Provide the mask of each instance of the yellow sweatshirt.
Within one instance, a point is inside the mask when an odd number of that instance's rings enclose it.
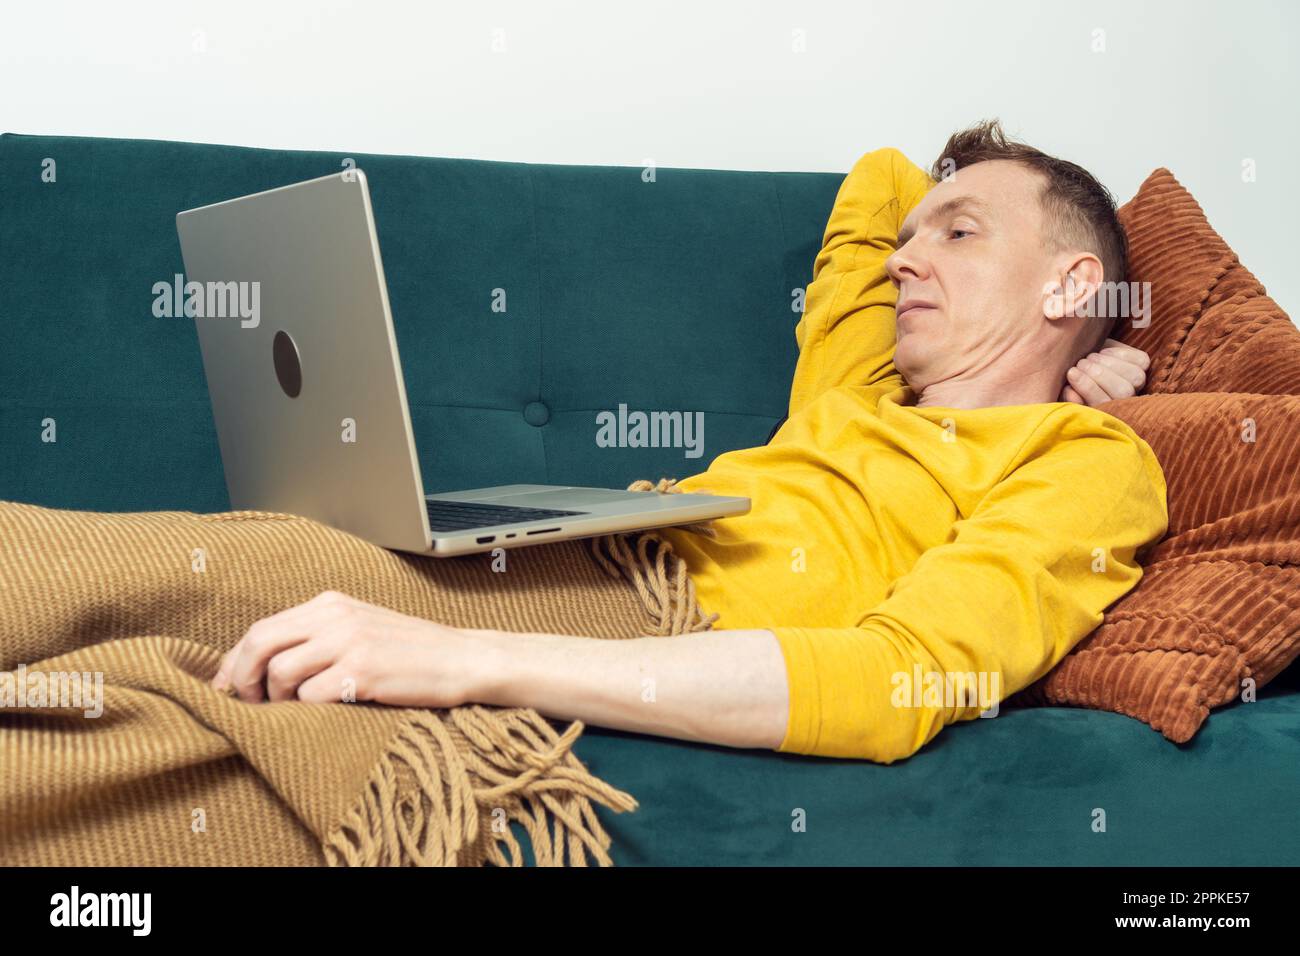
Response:
[[[1167,528],[1166,484],[1152,449],[1121,420],[1091,407],[1063,402],[965,409],[915,407],[916,397],[893,366],[895,291],[883,268],[904,218],[934,183],[895,149],[865,154],[845,179],[831,214],[796,334],[800,352],[791,392],[789,418],[769,445],[722,454],[702,473],[681,481],[682,489],[751,497],[751,513],[715,522],[716,540],[673,529],[667,533],[689,567],[702,607],[719,613],[718,629],[772,629],[784,654],[791,699],[782,751],[889,762],[912,755],[949,723],[971,719],[1046,673],[1103,620],[1103,611],[1140,581],[1137,552],[1160,539]]]

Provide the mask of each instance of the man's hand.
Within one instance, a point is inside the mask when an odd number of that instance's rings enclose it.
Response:
[[[1099,352],[1090,353],[1067,372],[1067,381],[1058,400],[1084,404],[1095,407],[1109,401],[1133,396],[1145,385],[1147,371],[1150,364],[1149,356],[1143,351],[1108,338]]]
[[[311,600],[256,622],[222,661],[211,685],[220,690],[230,689],[246,702],[299,700],[313,702],[371,701],[401,706],[452,707],[471,701],[490,677],[500,652],[480,637],[483,632],[453,628],[401,614],[334,592],[325,592]]]

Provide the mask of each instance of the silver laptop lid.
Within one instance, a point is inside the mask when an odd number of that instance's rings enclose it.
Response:
[[[287,512],[314,518],[389,548],[426,552],[430,539],[422,486],[365,173],[356,169],[179,213],[176,220],[187,276],[185,313],[195,319],[232,508]]]

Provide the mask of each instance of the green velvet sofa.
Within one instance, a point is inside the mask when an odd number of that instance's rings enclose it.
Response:
[[[283,151],[170,142],[4,134],[0,141],[0,498],[74,509],[223,511],[228,503],[193,322],[153,316],[153,285],[183,271],[174,222],[179,210],[338,171],[349,158],[368,173],[423,474],[432,491],[514,482],[559,482],[622,486],[635,478],[693,474],[723,451],[762,443],[784,411],[795,358],[796,293],[807,280],[842,175],[549,165],[342,153]],[[1000,717],[953,726],[911,759],[889,766],[695,745],[590,728],[576,750],[593,771],[641,801],[635,814],[603,814],[618,864],[886,864],[1276,865],[1300,863],[1294,800],[1300,789],[1300,684],[1294,667],[1252,703],[1218,710],[1189,745],[1176,746],[1142,723],[1116,714],[1064,708],[1005,709]],[[704,458],[687,459],[680,448],[600,448],[593,439],[596,413],[622,404],[634,410],[702,410],[706,426]],[[58,443],[38,439],[44,417],[58,420]],[[491,310],[493,289],[507,290],[507,312]],[[1093,808],[1106,809],[1107,832],[1093,832]]]

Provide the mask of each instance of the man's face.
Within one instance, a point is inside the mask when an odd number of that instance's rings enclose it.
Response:
[[[898,289],[896,367],[917,392],[940,381],[976,374],[1010,350],[1027,348],[1044,320],[1044,288],[1054,280],[1055,259],[1046,241],[1039,195],[1044,182],[1040,173],[1013,162],[995,159],[959,169],[951,179],[935,185],[902,224],[897,251],[887,259],[887,272]],[[908,308],[913,301],[925,307]]]

